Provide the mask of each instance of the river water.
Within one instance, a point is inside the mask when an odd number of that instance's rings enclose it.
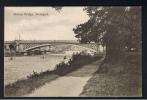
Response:
[[[9,82],[10,83],[17,81],[19,79],[23,79],[27,77],[29,75],[33,73],[33,71],[36,72],[42,72],[48,70],[53,70],[55,68],[56,64],[61,63],[59,62],[64,61],[64,57],[65,55],[61,55],[57,54],[56,55],[50,54],[46,54],[44,59],[43,60],[43,55],[31,56],[16,57],[15,56],[13,60],[9,60],[11,59],[8,57],[4,57],[4,83],[6,86]],[[70,55],[66,55],[66,57],[67,57],[66,61],[67,60],[71,57]]]

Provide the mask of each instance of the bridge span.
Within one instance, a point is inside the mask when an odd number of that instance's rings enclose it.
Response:
[[[71,51],[69,50],[73,51],[71,50],[75,51],[73,50],[78,51],[85,51],[85,50],[89,52],[95,52],[100,51],[99,48],[100,45],[94,44],[96,43],[84,44],[80,44],[79,42],[72,40],[52,40],[46,41],[42,40],[44,41],[5,41],[5,48],[7,48],[8,49],[10,44],[14,44],[16,47],[16,51],[21,52],[27,52],[32,50],[39,49],[41,51]]]

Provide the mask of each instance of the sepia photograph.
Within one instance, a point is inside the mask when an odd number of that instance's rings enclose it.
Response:
[[[4,97],[142,97],[142,6],[47,6],[23,7],[19,6],[15,7],[11,6],[6,6],[4,9]]]

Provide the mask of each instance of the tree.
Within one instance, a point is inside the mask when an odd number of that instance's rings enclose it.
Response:
[[[105,62],[112,62],[110,63],[116,62],[114,63],[118,62],[123,61],[124,57],[124,51],[125,47],[129,48],[133,47],[136,48],[140,48],[141,38],[141,7],[86,7],[84,10],[86,11],[90,18],[86,23],[78,25],[74,30],[76,37],[81,39],[81,41],[83,37],[84,39],[88,38],[89,41],[99,42],[106,46],[106,53]]]
[[[89,22],[87,22],[83,24],[78,25],[75,29],[74,27],[73,30],[76,35],[75,37],[79,39],[78,40],[82,43],[87,43],[91,42],[89,34],[90,30],[88,28],[92,27],[91,26],[90,20]]]

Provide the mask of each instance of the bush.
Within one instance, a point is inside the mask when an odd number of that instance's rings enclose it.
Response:
[[[91,55],[84,53],[86,52],[80,52],[82,53],[73,54],[71,58],[67,63],[63,62],[60,63],[56,65],[56,68],[53,72],[55,73],[53,74],[64,75],[77,69],[81,67],[80,66],[87,64],[96,60],[99,58],[100,58],[102,57],[98,57],[92,56]]]

